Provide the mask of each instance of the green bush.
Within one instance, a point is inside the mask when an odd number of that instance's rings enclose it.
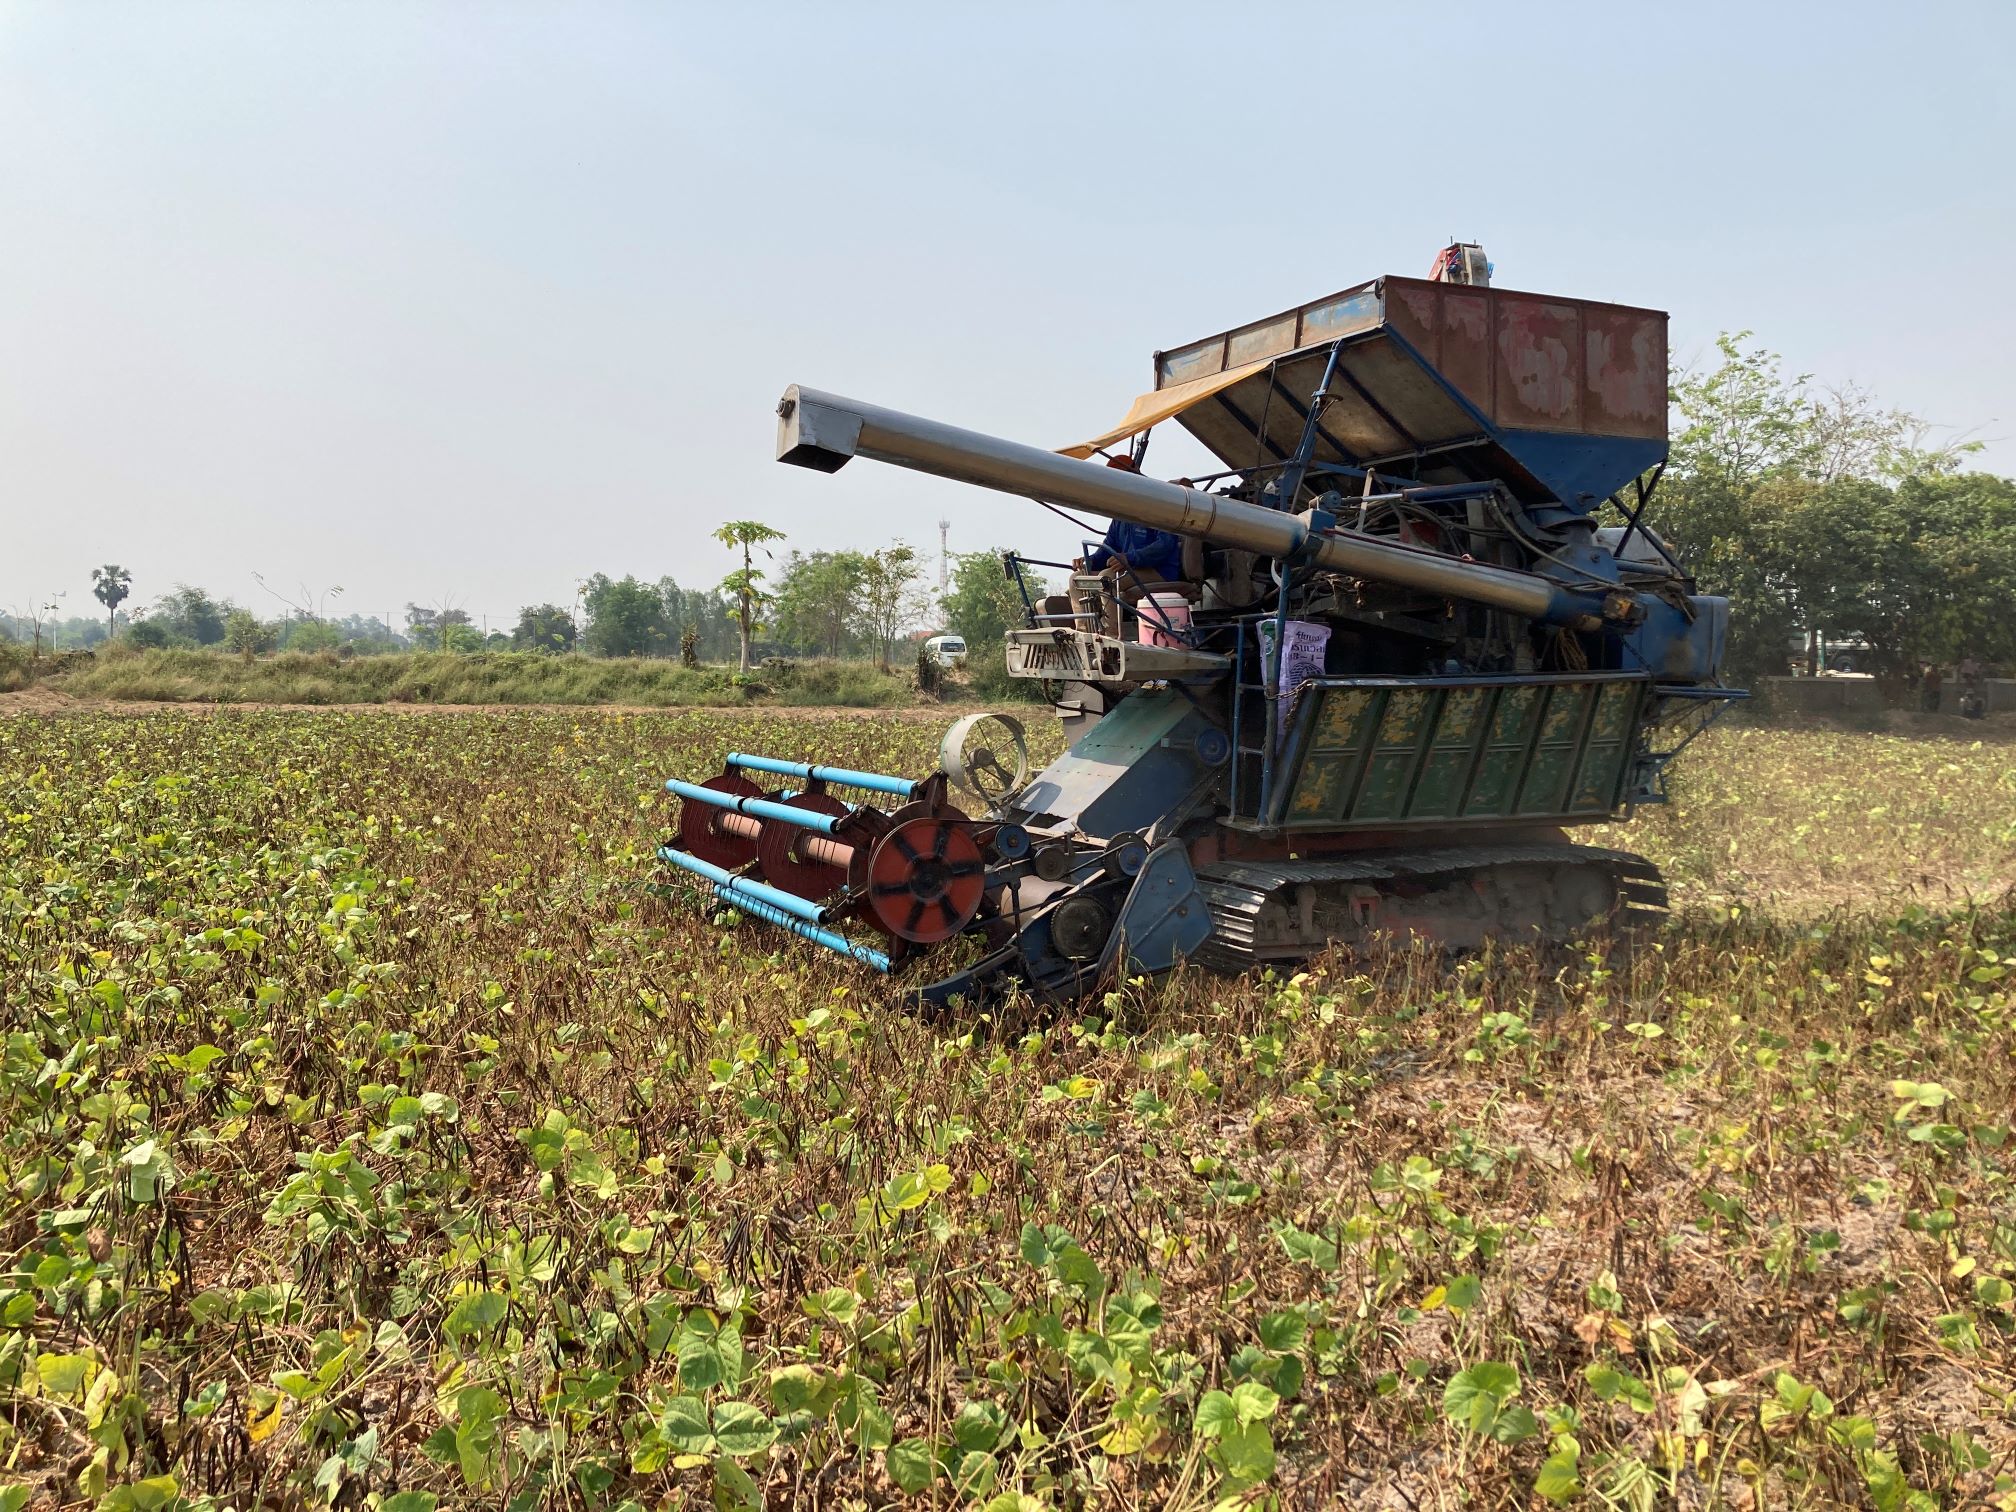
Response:
[[[1004,642],[999,641],[969,643],[968,655],[962,670],[971,698],[988,703],[1043,703],[1042,684],[1032,679],[1013,678],[1007,673]]]

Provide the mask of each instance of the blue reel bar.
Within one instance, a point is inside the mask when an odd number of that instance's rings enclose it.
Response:
[[[762,820],[772,820],[805,828],[821,834],[831,835],[839,822],[837,817],[760,798],[740,796],[674,779],[665,784],[667,790],[684,800],[695,801]]]
[[[854,787],[908,799],[914,797],[920,783],[888,775],[784,761],[779,759],[732,752],[726,758],[726,766],[807,780]]]
[[[892,969],[888,954],[856,943],[835,931],[819,926],[822,912],[816,905],[758,882],[741,878],[704,860],[668,846],[660,848],[659,857],[711,882],[717,898],[744,913],[781,926],[813,942],[858,961],[883,974]]]

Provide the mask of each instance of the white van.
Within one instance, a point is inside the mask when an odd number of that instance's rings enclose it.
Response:
[[[924,642],[924,652],[941,668],[953,668],[963,665],[967,656],[967,645],[962,636],[948,634],[931,637]]]

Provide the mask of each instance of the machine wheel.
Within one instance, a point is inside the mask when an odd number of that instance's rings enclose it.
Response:
[[[961,819],[924,814],[902,819],[875,843],[866,867],[865,911],[871,922],[891,936],[915,944],[934,944],[955,936],[976,915],[985,894],[985,861],[968,824]]]

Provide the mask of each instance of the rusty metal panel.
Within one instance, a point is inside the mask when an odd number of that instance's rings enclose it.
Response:
[[[1382,301],[1377,286],[1367,285],[1329,300],[1305,307],[1301,313],[1301,330],[1298,344],[1305,346],[1328,342],[1372,328],[1382,319]]]
[[[1584,427],[1592,433],[1665,438],[1668,421],[1667,321],[1657,313],[1613,306],[1591,305],[1584,308],[1586,406]]]
[[[1492,360],[1490,335],[1493,311],[1491,290],[1448,285],[1442,287],[1438,350],[1434,359],[1440,372],[1486,417],[1495,415],[1495,365]]]
[[[1580,324],[1580,311],[1571,303],[1495,291],[1496,406],[1492,418],[1503,426],[1561,431],[1581,430],[1584,346]]]
[[[1226,365],[1233,368],[1293,350],[1296,346],[1297,317],[1293,311],[1285,315],[1231,333],[1227,343]]]
[[[1432,365],[1437,362],[1439,339],[1439,297],[1442,285],[1390,278],[1384,281],[1386,324],[1398,332]]]
[[[1221,335],[1162,355],[1157,359],[1157,389],[1216,374],[1224,370],[1224,339]]]

